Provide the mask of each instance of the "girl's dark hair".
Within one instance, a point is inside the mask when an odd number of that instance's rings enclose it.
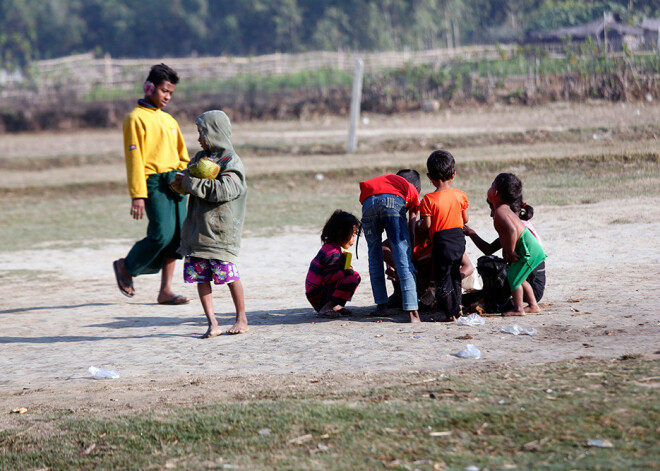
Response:
[[[430,177],[435,180],[446,181],[451,179],[455,172],[455,160],[453,156],[450,152],[443,150],[437,150],[430,154],[427,160],[427,169]]]
[[[510,206],[511,210],[515,213],[519,214],[522,204],[522,181],[515,175],[511,173],[501,173],[495,178],[493,183],[503,202]]]
[[[178,83],[179,79],[178,75],[175,71],[165,64],[161,63],[162,64],[155,65],[151,67],[147,80],[151,82],[156,86],[160,85],[163,81],[168,81],[175,85]]]
[[[321,233],[321,238],[322,242],[340,244],[347,241],[352,237],[355,226],[360,230],[361,224],[359,220],[352,214],[337,208],[326,222]]]
[[[533,217],[534,213],[534,208],[530,205],[526,203],[522,202],[520,206],[520,210],[518,211],[518,215],[521,220],[529,220]]]

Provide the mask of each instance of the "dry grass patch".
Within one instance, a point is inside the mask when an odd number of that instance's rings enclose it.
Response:
[[[485,469],[653,469],[659,461],[656,426],[660,418],[658,389],[644,386],[647,378],[659,376],[658,362],[630,354],[624,360],[600,361],[579,360],[551,365],[444,375],[434,372],[410,374],[384,380],[374,387],[343,389],[331,388],[319,393],[259,390],[212,405],[189,408],[164,409],[139,417],[129,414],[107,419],[85,418],[78,413],[26,414],[24,426],[0,432],[0,469],[48,468],[53,469],[160,469],[165,468],[214,469],[229,465],[247,469],[463,469],[470,465]]]

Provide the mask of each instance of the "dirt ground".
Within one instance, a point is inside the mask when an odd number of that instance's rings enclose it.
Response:
[[[317,233],[301,229],[274,238],[244,238],[239,266],[245,289],[250,333],[200,341],[199,336],[207,327],[194,287],[177,279],[177,290],[195,300],[186,306],[161,306],[154,302],[160,277],[147,275],[136,279],[137,296],[131,299],[121,296],[115,284],[111,261],[124,255],[133,240],[96,240],[74,249],[56,250],[45,249],[0,253],[0,271],[17,273],[15,277],[0,278],[0,426],[10,426],[14,418],[5,413],[22,406],[30,410],[70,410],[76,413],[105,415],[245,397],[256,391],[288,391],[353,390],[421,374],[433,377],[460,372],[470,374],[523,365],[589,358],[610,359],[633,353],[655,360],[660,359],[660,318],[657,314],[660,284],[660,197],[622,198],[588,205],[536,207],[534,224],[543,238],[547,253],[547,289],[541,305],[544,312],[520,318],[487,317],[485,325],[472,327],[441,323],[407,324],[403,315],[375,318],[367,316],[373,307],[365,249],[353,265],[364,278],[350,306],[355,316],[330,320],[316,317],[304,298],[304,280],[308,265],[320,246]],[[222,287],[215,290],[215,307],[221,325],[230,326],[234,317],[228,290]],[[496,237],[487,213],[471,213],[471,225],[487,240]],[[601,111],[603,124],[640,115],[613,106]],[[91,366],[116,369],[119,379],[93,380],[87,369]],[[449,355],[463,349],[470,342],[483,353],[480,360],[465,360]],[[538,329],[535,336],[515,336],[501,332],[502,327],[515,324]],[[529,116],[529,126],[540,127],[546,118],[542,113]],[[468,240],[468,254],[475,263],[479,253]],[[474,127],[492,121],[473,114]],[[107,138],[118,146],[116,133]],[[0,147],[10,148],[3,136]],[[660,115],[660,106],[648,111]],[[12,136],[14,142],[26,136]]]

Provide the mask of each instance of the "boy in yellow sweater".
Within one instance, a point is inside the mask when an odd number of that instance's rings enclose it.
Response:
[[[177,171],[186,169],[189,157],[179,125],[172,116],[162,110],[171,98],[179,79],[175,71],[163,63],[153,66],[143,86],[145,98],[138,100],[137,106],[124,120],[123,127],[124,149],[129,193],[132,200],[130,214],[137,221],[146,215],[149,220],[146,237],[135,243],[126,257],[116,260],[113,264],[117,284],[121,293],[129,297],[135,296],[133,277],[161,272],[161,285],[157,300],[161,304],[184,304],[190,302],[188,298],[174,293],[171,286],[176,259],[182,257],[175,252],[179,247],[181,226],[186,215],[186,198],[170,189],[170,184],[174,179]]]

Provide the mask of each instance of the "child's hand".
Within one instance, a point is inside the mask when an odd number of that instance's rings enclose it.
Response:
[[[463,227],[463,231],[464,235],[469,236],[476,234],[476,232],[471,228],[467,225],[464,225]]]
[[[181,194],[187,194],[184,189],[183,191],[182,185],[183,173],[179,172],[175,175],[175,179],[171,182],[170,187],[174,192]]]
[[[520,258],[520,256],[515,252],[513,252],[508,254],[504,253],[503,254],[505,260],[510,263],[513,263],[519,260]]]

